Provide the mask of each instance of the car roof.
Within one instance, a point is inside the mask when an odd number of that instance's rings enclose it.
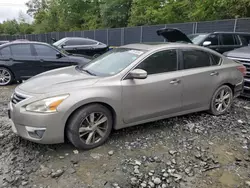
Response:
[[[6,43],[1,45],[1,47],[8,46],[14,44],[38,44],[48,45],[50,44],[41,42],[33,41],[28,41],[22,40],[24,41],[14,41]]]
[[[201,35],[216,34],[246,34],[250,35],[250,33],[248,32],[232,32],[218,31],[214,31],[216,32],[202,33],[193,33],[189,35]]]
[[[130,44],[122,46],[120,47],[123,48],[128,48],[142,50],[146,50],[148,51],[162,48],[167,47],[171,48],[172,47],[197,47],[197,45],[185,43],[181,43],[175,42],[177,43],[161,42],[155,43],[151,42],[153,43],[142,43]]]
[[[91,39],[91,38],[84,38],[84,37],[65,37],[65,38],[62,38],[62,39],[86,39],[86,40],[93,40],[93,41],[96,41],[94,39]],[[60,39],[61,40],[61,39]]]

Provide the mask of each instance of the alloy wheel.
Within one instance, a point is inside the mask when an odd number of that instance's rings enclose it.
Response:
[[[231,95],[232,95],[231,91],[230,91],[225,88],[223,88],[224,89],[221,89],[220,93],[219,91],[215,99],[214,103],[215,103],[214,105],[217,111],[221,113],[227,110],[231,103]]]
[[[3,85],[8,85],[11,81],[12,77],[11,79],[11,73],[9,71],[4,68],[0,68],[0,85],[5,86]]]
[[[99,112],[94,112],[92,113],[91,113],[87,116],[85,118],[81,123],[81,125],[79,129],[79,136],[82,141],[84,141],[84,143],[88,145],[92,145],[101,141],[103,137],[105,137],[106,134],[108,129],[108,119],[103,113]]]

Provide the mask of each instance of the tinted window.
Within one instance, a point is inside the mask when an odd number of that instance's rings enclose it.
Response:
[[[221,41],[223,45],[234,45],[235,44],[234,40],[234,36],[231,34],[222,34],[221,37]]]
[[[20,44],[16,45],[12,45],[11,47],[12,55],[15,56],[32,56],[31,49],[29,44]]]
[[[211,43],[211,45],[218,45],[219,41],[218,36],[217,34],[211,34],[213,35],[209,35],[205,40],[206,41],[210,41]]]
[[[177,70],[177,55],[176,50],[169,50],[165,51],[157,52],[149,57],[140,64],[137,68],[144,69],[149,74],[154,74],[166,72],[175,71]]]
[[[250,44],[250,35],[239,35],[240,38],[243,45],[246,45]]]
[[[9,45],[8,47],[6,47],[0,50],[0,54],[3,56],[11,56],[11,53]]]
[[[212,54],[211,53],[211,57],[212,65],[218,65],[220,63],[221,59],[222,58],[216,55]]]
[[[52,48],[48,46],[42,45],[34,45],[36,51],[38,56],[43,56],[56,57],[57,51]]]
[[[183,51],[183,57],[184,69],[188,69],[202,67],[210,66],[210,58],[208,54],[208,53],[202,51],[194,50],[187,50]]]
[[[195,44],[200,44],[203,40],[204,42],[204,38],[205,39],[207,35],[205,34],[193,34],[188,36],[191,41]]]
[[[76,45],[93,45],[98,43],[96,42],[91,40],[83,39],[70,39],[64,44],[67,45],[71,46]]]

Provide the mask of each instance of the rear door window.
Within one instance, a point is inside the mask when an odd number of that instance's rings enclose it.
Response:
[[[207,67],[211,65],[211,60],[209,54],[206,52],[198,50],[184,50],[182,51],[183,57],[183,68],[185,69],[189,69],[203,67]]]
[[[16,44],[11,46],[12,55],[15,56],[32,56],[31,45],[29,44]]]
[[[233,34],[221,34],[221,41],[222,45],[235,45],[235,41],[234,36]]]
[[[56,58],[57,51],[50,47],[45,45],[41,45],[35,44],[34,46],[38,56],[48,57],[52,57]]]

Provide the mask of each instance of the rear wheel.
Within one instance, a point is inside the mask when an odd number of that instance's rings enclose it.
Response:
[[[5,86],[11,84],[14,80],[13,74],[12,74],[10,70],[4,67],[0,67],[0,86]]]
[[[214,115],[221,115],[226,113],[230,108],[232,104],[233,100],[233,94],[232,90],[229,86],[225,85],[219,87],[215,92],[212,98],[210,106],[210,113]]]
[[[72,144],[76,147],[82,149],[91,149],[99,146],[103,144],[108,138],[112,129],[113,121],[112,115],[110,111],[105,107],[102,105],[96,104],[92,104],[94,105],[88,105],[77,111],[73,114],[68,123],[66,130],[67,137]]]

